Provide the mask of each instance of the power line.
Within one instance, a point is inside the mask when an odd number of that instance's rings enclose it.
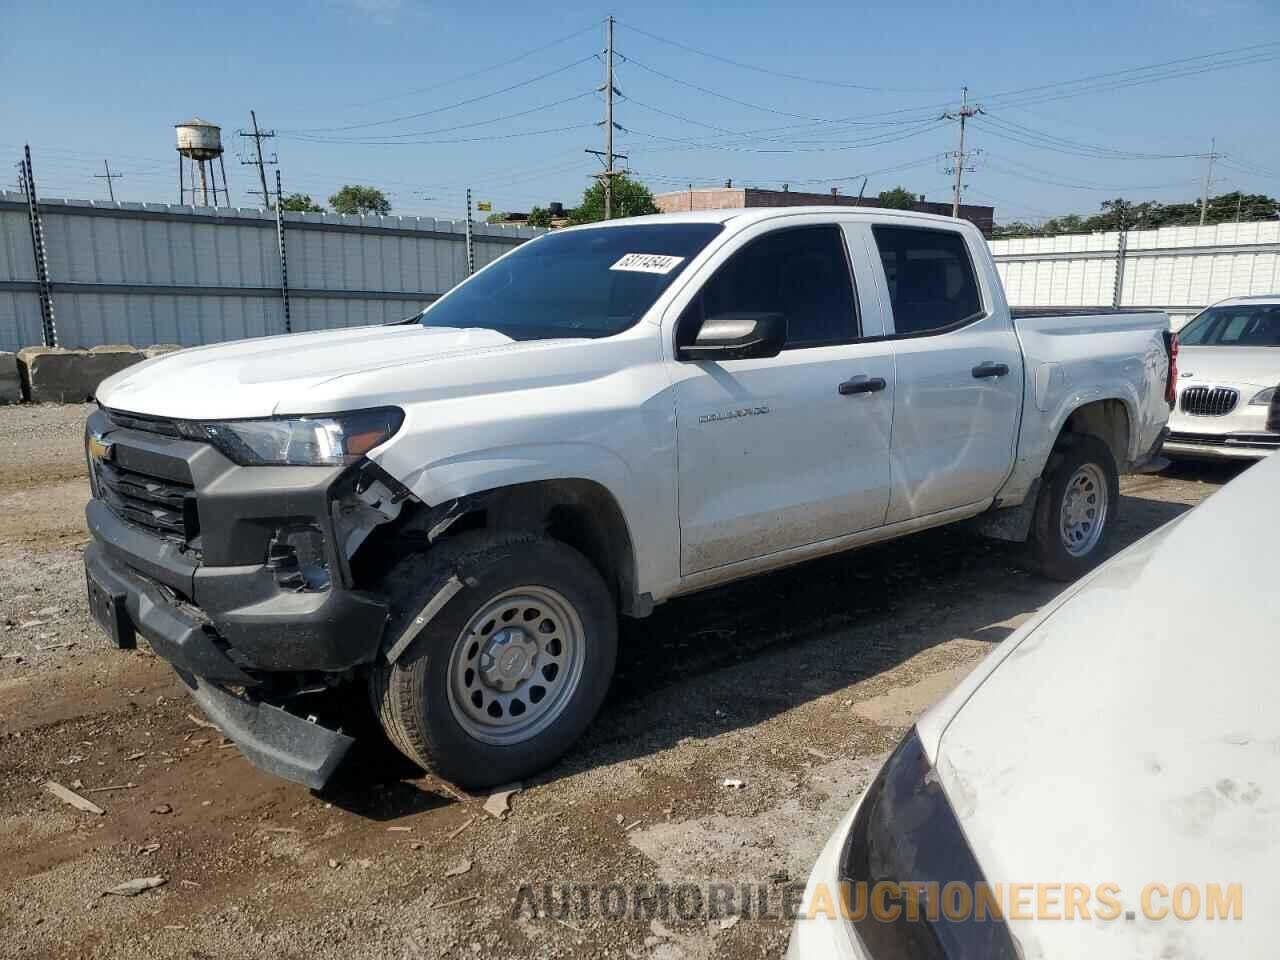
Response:
[[[1146,153],[1120,150],[1113,148],[1074,141],[1041,132],[987,113],[980,119],[975,119],[989,134],[1029,146],[1094,159],[1133,160],[1180,159],[1202,158],[1202,153],[1170,154]]]
[[[849,118],[841,119],[798,114],[745,100],[708,88],[649,66],[628,55],[622,55],[623,61],[671,82],[685,86],[714,97],[752,109],[794,119],[825,124],[849,122]],[[892,111],[883,115],[928,109],[923,107],[913,107],[898,111]]]
[[[285,131],[292,134],[329,133],[387,125],[432,115],[476,103],[532,84],[559,74],[597,58],[597,54],[592,54],[533,77],[490,92],[429,110],[378,120],[341,126],[320,128],[303,128]]]
[[[1002,156],[999,161],[990,161],[986,164],[990,169],[1025,180],[1066,188],[1101,192],[1120,191],[1149,190],[1161,189],[1199,182],[1197,178],[1186,178],[1179,180],[1153,184],[1132,184],[1122,185],[1092,184],[1066,181],[1056,174]],[[1005,167],[1006,162],[1043,175],[1036,176]]]
[[[352,145],[406,146],[421,145],[443,145],[478,142],[489,142],[566,132],[595,126],[588,122],[579,124],[543,129],[473,137],[446,139],[424,140],[361,139],[357,140],[345,139],[310,138],[302,142],[317,143],[330,143]]]
[[[1254,55],[1226,62],[1176,70],[1149,77],[1138,77],[1127,80],[1095,84],[1081,89],[1062,93],[1037,96],[1018,101],[1002,101],[997,104],[1001,107],[1015,107],[1045,103],[1098,93],[1106,93],[1146,84],[1186,78],[1237,67],[1271,62],[1280,59],[1280,52],[1266,54]]]
[[[527,50],[522,53],[508,57],[497,63],[424,87],[400,92],[386,96],[351,104],[352,107],[361,107],[431,92],[454,84],[516,63],[596,29],[598,24],[593,24],[542,45]]]
[[[735,60],[672,40],[619,21],[618,25],[633,32],[676,48],[743,69],[781,78],[827,86],[871,92],[905,94],[940,92],[944,88],[891,88],[841,82],[793,74]]]
[[[1109,79],[1117,79],[1125,75],[1162,70],[1167,68],[1224,56],[1231,56],[1251,51],[1280,47],[1280,41],[1270,41],[1262,43],[1142,66],[1092,75],[1067,81],[1060,81],[985,95],[985,99],[990,102],[1018,96],[1029,93]],[[1223,66],[1230,66],[1236,64],[1230,63]],[[1152,80],[1165,78],[1156,77]]]
[[[939,128],[943,125],[937,120],[922,123],[920,127],[904,133],[880,134],[849,140],[824,141],[822,146],[805,146],[753,147],[744,145],[691,140],[627,128],[624,130],[635,135],[670,143],[684,144],[693,149],[714,149],[735,152],[766,154],[789,154],[835,152],[899,142]]]
[[[538,106],[511,113],[443,128],[398,134],[386,134],[378,136],[380,141],[428,136],[468,129],[517,118],[550,109],[594,95],[595,91],[587,91]],[[302,134],[284,136],[285,139],[301,142],[324,143],[358,143],[371,138],[359,137],[318,137]]]

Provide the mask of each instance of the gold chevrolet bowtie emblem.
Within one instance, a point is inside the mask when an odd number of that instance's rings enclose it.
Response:
[[[107,437],[96,432],[90,432],[86,440],[89,457],[94,460],[109,461],[113,458],[114,442]]]

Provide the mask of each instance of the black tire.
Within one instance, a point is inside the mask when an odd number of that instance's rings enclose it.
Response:
[[[1048,578],[1066,582],[1074,581],[1092,569],[1104,555],[1117,520],[1119,501],[1119,474],[1114,458],[1108,446],[1096,436],[1084,434],[1063,434],[1053,451],[1040,489],[1027,546],[1029,563],[1032,568]],[[1069,550],[1061,531],[1061,514],[1069,483],[1081,468],[1091,464],[1100,469],[1105,482],[1107,498],[1101,532],[1086,552],[1076,555]]]
[[[466,788],[484,788],[521,779],[552,765],[574,744],[594,718],[605,698],[614,670],[617,648],[617,619],[611,595],[599,573],[579,552],[562,543],[521,532],[475,531],[440,544],[425,554],[404,559],[389,573],[385,585],[395,604],[383,651],[369,673],[369,689],[373,708],[393,745],[426,770]],[[584,654],[579,679],[550,725],[515,745],[489,743],[472,736],[455,716],[449,695],[451,654],[465,627],[484,606],[507,590],[532,586],[553,589],[571,605],[584,630]],[[386,662],[385,654],[429,601],[456,575],[462,586],[418,634],[392,665]]]

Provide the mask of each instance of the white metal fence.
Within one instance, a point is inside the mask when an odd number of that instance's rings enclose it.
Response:
[[[284,319],[275,213],[255,209],[209,208],[155,204],[46,200],[40,202],[60,345],[84,348],[106,343],[193,345],[284,332]],[[407,317],[466,277],[465,222],[424,218],[289,213],[285,215],[291,328],[300,331],[384,322]],[[26,201],[22,193],[0,193],[0,351],[42,343],[41,312]],[[504,227],[477,223],[472,225],[477,268],[543,230],[525,227]]]
[[[193,345],[283,332],[283,307],[274,213],[251,209],[53,200],[41,202],[59,341],[70,348],[112,343]],[[1012,306],[1139,306],[1164,308],[1180,322],[1206,305],[1229,296],[1280,292],[1280,221],[1138,231],[1106,233],[992,241],[991,248]],[[386,322],[411,314],[452,287],[467,275],[463,221],[289,213],[285,217],[292,329],[296,331]],[[26,202],[21,194],[0,192],[0,351],[42,343],[41,316]],[[479,267],[542,230],[474,224],[476,262]]]
[[[1280,292],[1280,220],[1199,227],[1173,227],[1129,232],[1122,238],[1118,232],[995,240],[990,245],[1010,303],[1015,306],[1113,306],[1159,307],[1169,312],[1177,325],[1209,304],[1228,297]]]

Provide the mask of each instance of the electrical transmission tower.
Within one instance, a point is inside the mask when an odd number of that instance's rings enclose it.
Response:
[[[1218,159],[1226,159],[1228,154],[1216,152],[1216,138],[1212,138],[1211,143],[1211,150],[1206,156],[1207,166],[1201,195],[1199,225],[1205,225],[1209,195],[1212,185],[1216,181],[1212,174],[1214,162]]]
[[[601,90],[604,94],[605,104],[605,114],[603,124],[605,135],[604,151],[600,151],[588,149],[587,152],[600,158],[604,164],[605,169],[594,177],[602,181],[604,190],[604,219],[611,219],[613,214],[614,186],[614,179],[626,171],[614,169],[614,161],[618,159],[627,160],[626,155],[616,154],[613,150],[613,133],[615,129],[622,129],[613,121],[613,99],[615,94],[620,94],[615,85],[614,72],[614,17],[608,16],[606,23],[605,81]]]
[[[104,167],[105,173],[102,175],[94,175],[94,179],[106,179],[108,188],[110,201],[114,203],[115,201],[113,185],[113,180],[122,178],[123,174],[113,174],[110,170],[108,161],[104,159]]]
[[[240,161],[242,165],[252,165],[258,167],[263,201],[265,209],[271,209],[271,194],[268,188],[265,166],[278,164],[277,156],[273,153],[269,159],[264,159],[262,148],[262,141],[276,136],[275,130],[265,131],[259,129],[256,117],[256,111],[251,110],[252,131],[240,130],[237,134],[243,138],[253,139],[256,156],[245,157],[241,156]],[[259,191],[247,191],[256,195]]]
[[[966,121],[970,118],[985,112],[979,104],[970,105],[967,100],[967,86],[962,88],[962,102],[959,111],[943,113],[939,119],[959,120],[959,138],[958,149],[943,155],[952,161],[951,165],[943,169],[946,174],[955,173],[952,218],[959,218],[962,186],[962,177],[965,172],[972,172],[975,168],[966,162],[978,154],[977,150],[965,152],[965,133]]]

